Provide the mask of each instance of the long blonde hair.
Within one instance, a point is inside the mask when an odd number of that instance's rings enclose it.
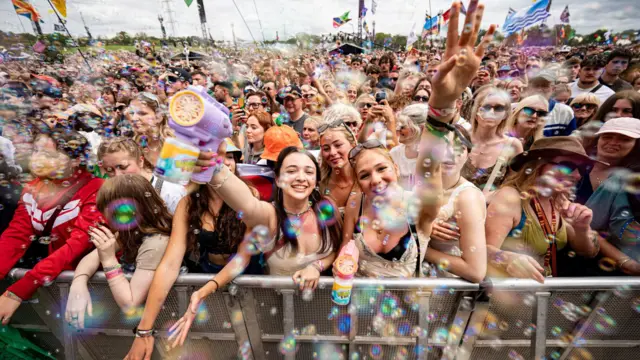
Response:
[[[598,111],[597,111],[600,106],[600,101],[597,96],[592,93],[584,93],[578,95],[573,99],[569,105],[578,104],[592,104],[598,106],[589,117],[581,122],[576,124],[578,128],[587,123],[595,119],[596,119],[596,115]],[[576,118],[577,122],[579,120]]]
[[[155,129],[155,134],[153,135],[158,135],[160,141],[163,143],[166,138],[170,138],[175,136],[174,131],[169,127],[167,111],[164,111],[161,107],[159,100],[148,97],[153,94],[148,95],[145,93],[141,93],[134,99],[141,102],[147,106],[155,112],[156,116],[161,115],[161,120]],[[134,138],[136,142],[140,143],[141,137],[145,134],[136,134]]]
[[[523,108],[531,105],[537,102],[541,102],[545,104],[546,109],[547,111],[549,107],[549,103],[546,98],[540,95],[535,94],[527,97],[523,99],[518,103],[513,111],[507,120],[506,132],[511,134],[515,134],[515,130],[517,123],[517,119],[519,115]],[[533,137],[534,141],[539,139],[543,137],[543,134],[545,123],[544,121],[540,120],[536,126],[533,132]]]
[[[472,128],[472,133],[475,133],[478,127],[478,122],[477,118],[478,114],[478,110],[489,96],[497,96],[503,100],[506,110],[505,118],[501,121],[496,130],[496,133],[500,136],[504,135],[504,131],[507,126],[507,120],[511,115],[511,102],[510,97],[506,91],[493,87],[489,87],[480,91],[479,91],[477,96],[473,103],[470,120]]]
[[[548,164],[548,161],[543,159],[538,159],[524,164],[519,171],[514,171],[510,170],[501,186],[502,187],[511,186],[521,193],[529,193],[535,186],[537,179],[542,175],[541,170],[544,165]]]

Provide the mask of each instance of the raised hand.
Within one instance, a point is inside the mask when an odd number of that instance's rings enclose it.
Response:
[[[169,335],[168,341],[175,339],[171,346],[173,348],[183,345],[192,324],[198,311],[200,305],[207,295],[202,289],[200,289],[192,294],[189,306],[184,316],[177,321],[169,330],[170,337]]]
[[[496,29],[495,25],[490,26],[477,49],[473,50],[479,33],[484,10],[484,4],[478,4],[478,0],[471,0],[466,16],[463,30],[461,35],[458,34],[458,27],[460,12],[460,3],[456,2],[452,5],[447,37],[445,54],[437,72],[432,81],[434,91],[429,101],[429,105],[437,109],[450,108],[454,106],[455,101],[475,77],[486,48],[491,40]]]

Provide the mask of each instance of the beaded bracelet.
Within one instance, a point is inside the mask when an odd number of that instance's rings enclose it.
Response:
[[[324,270],[324,265],[321,260],[317,260],[310,265],[314,266],[321,274]]]
[[[107,280],[111,280],[116,277],[124,274],[123,270],[120,268],[118,268],[105,273],[105,275]]]

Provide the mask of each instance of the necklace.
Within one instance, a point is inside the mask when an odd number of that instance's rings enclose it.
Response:
[[[353,183],[349,183],[346,185],[342,186],[335,182],[331,182],[329,183],[334,185],[340,189],[345,189],[353,186]]]
[[[311,205],[309,204],[308,204],[305,210],[302,211],[298,213],[291,212],[285,209],[284,210],[286,214],[290,216],[294,216],[298,218],[306,213],[311,209]]]

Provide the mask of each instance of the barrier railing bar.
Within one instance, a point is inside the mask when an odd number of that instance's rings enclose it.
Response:
[[[427,348],[429,341],[429,325],[428,316],[430,309],[430,301],[432,293],[428,291],[418,291],[416,295],[418,296],[419,308],[418,317],[418,325],[421,330],[415,340],[419,349],[417,358],[420,360],[427,360],[429,357],[429,351],[428,353]],[[420,335],[425,334],[425,337]]]
[[[369,344],[392,345],[421,345],[421,343],[414,337],[385,337],[363,336],[356,336],[354,342],[357,344]],[[445,346],[447,343],[442,343],[438,346]],[[426,344],[422,352],[422,353],[426,352]]]
[[[504,278],[493,278],[482,284],[482,287],[497,290],[508,290],[549,291],[600,290],[615,289],[622,286],[631,289],[636,289],[640,288],[640,277],[598,277],[588,278],[582,277],[580,278],[550,278],[546,279],[544,284],[539,283],[534,280],[528,279]]]
[[[585,340],[580,342],[580,348],[591,347],[601,348],[602,347],[629,348],[634,347],[640,347],[640,340]],[[497,348],[508,347],[527,347],[531,345],[531,340],[527,339],[497,340],[484,340],[478,339],[476,342],[476,348],[493,347]],[[547,340],[546,343],[547,347],[567,348],[570,344],[565,341],[559,340]]]
[[[349,304],[348,311],[350,320],[349,339],[349,359],[353,359],[358,357],[356,348],[356,344],[355,339],[357,335],[358,323],[358,315],[357,306],[354,304]]]
[[[348,344],[349,340],[347,336],[329,335],[296,335],[295,338],[297,342],[315,342],[319,341],[337,343]],[[261,337],[264,342],[279,342],[283,339],[282,335],[266,334]]]
[[[598,308],[606,302],[611,296],[611,292],[605,291],[607,292],[597,292],[594,297],[594,301],[592,301],[589,305],[592,309],[587,318],[583,321],[579,321],[578,324],[574,330],[572,343],[565,349],[559,360],[565,360],[570,354],[576,346],[576,339],[580,339],[593,320],[597,313],[596,310]]]
[[[189,332],[188,339],[208,339],[214,341],[218,340],[227,341],[235,341],[236,339],[234,333],[221,333],[201,332]]]
[[[471,311],[471,316],[463,334],[462,343],[458,349],[456,356],[456,360],[466,360],[470,359],[471,354],[484,325],[490,305],[486,298],[480,300],[476,300],[473,304],[473,308]]]
[[[65,358],[71,360],[76,360],[76,344],[77,340],[73,335],[71,326],[65,323],[62,330],[62,343],[64,347],[65,354]],[[40,305],[42,304],[46,306],[51,304],[46,303],[54,303],[53,299],[48,299],[49,295],[48,291],[45,289],[39,289],[39,297],[40,303],[32,305],[34,309],[46,324],[49,326],[49,324],[45,317],[40,314]],[[59,311],[61,315],[65,313],[65,308],[67,303],[69,291],[69,283],[59,283],[58,286],[60,293],[60,298]],[[59,327],[56,323],[51,329],[52,333],[60,340],[59,334],[57,335]]]
[[[534,336],[531,340],[531,346],[533,347],[535,360],[541,360],[545,358],[546,352],[546,337],[547,319],[548,303],[551,293],[549,292],[535,292],[536,301],[536,305],[533,311],[533,323],[536,324],[536,330]]]
[[[294,326],[294,289],[284,289],[281,291],[283,299],[283,326],[284,336],[291,335],[293,334]],[[285,355],[285,360],[295,360],[295,353],[289,352]]]
[[[252,289],[245,289],[240,292],[241,296],[239,297],[240,303],[240,307],[242,312],[248,338],[252,351],[254,360],[266,360],[266,355],[262,344],[260,327],[257,319],[257,315],[255,309],[255,302]]]
[[[228,315],[231,320],[231,324],[235,334],[239,350],[245,343],[249,341],[244,318],[243,317],[240,323],[234,314],[235,313],[243,314],[242,313],[238,299],[236,296],[232,296],[228,291],[224,291],[223,295]]]
[[[11,327],[22,330],[27,330],[31,332],[35,332],[50,333],[51,335],[51,331],[46,325],[42,325],[16,324],[11,324]]]

